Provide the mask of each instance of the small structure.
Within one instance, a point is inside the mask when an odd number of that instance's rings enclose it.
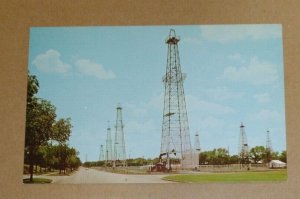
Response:
[[[287,164],[286,163],[279,160],[271,160],[269,163],[269,168],[285,168]]]

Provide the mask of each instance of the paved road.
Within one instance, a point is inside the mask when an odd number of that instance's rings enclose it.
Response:
[[[118,174],[92,169],[88,169],[81,167],[80,166],[79,170],[72,175],[70,176],[40,176],[38,177],[48,178],[53,180],[53,183],[64,184],[71,184],[92,183],[170,183],[172,182],[162,180],[161,178],[167,175],[136,175]]]

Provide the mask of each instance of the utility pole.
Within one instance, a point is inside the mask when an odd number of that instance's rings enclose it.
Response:
[[[190,137],[188,121],[185,98],[184,90],[183,86],[183,82],[187,75],[183,73],[182,74],[181,69],[178,46],[180,39],[175,33],[175,29],[171,29],[167,38],[165,42],[168,46],[167,59],[166,72],[162,79],[165,87],[164,100],[163,120],[162,125],[162,133],[161,144],[160,157],[165,157],[166,159],[168,169],[171,169],[170,160],[170,156],[180,160],[181,167],[184,168],[193,165],[193,154]]]

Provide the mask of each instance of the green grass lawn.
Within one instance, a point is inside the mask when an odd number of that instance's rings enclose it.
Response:
[[[51,179],[39,178],[33,178],[33,182],[30,182],[30,179],[28,178],[24,179],[23,178],[23,183],[28,184],[41,184],[50,183],[53,181]]]
[[[287,179],[287,170],[278,170],[280,171],[276,171],[254,172],[244,172],[226,173],[222,173],[200,174],[192,174],[174,175],[170,175],[163,178],[165,180],[180,182],[187,183],[199,183],[220,182],[236,183],[241,182],[257,182],[278,181],[283,181]]]

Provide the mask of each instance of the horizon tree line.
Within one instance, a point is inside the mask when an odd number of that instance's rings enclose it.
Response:
[[[263,146],[256,146],[252,148],[251,148],[247,154],[247,155],[242,158],[240,155],[230,155],[228,150],[224,148],[216,148],[212,150],[200,152],[199,155],[199,164],[202,165],[215,165],[236,164],[247,164],[252,163],[256,164],[263,163],[269,163],[271,160],[278,159],[286,163],[287,163],[287,155],[286,150],[285,150],[280,153],[269,150]]]
[[[199,153],[199,165],[219,165],[242,164],[250,164],[248,163],[257,164],[265,164],[269,162],[273,159],[278,159],[286,163],[287,163],[287,155],[286,150],[282,151],[281,153],[277,152],[273,152],[268,150],[263,146],[256,146],[251,148],[246,159],[242,162],[240,155],[230,155],[228,149],[224,148],[216,148],[212,150],[203,151]],[[127,166],[139,166],[150,165],[155,164],[159,162],[159,157],[152,158],[148,158],[139,157],[127,159]],[[88,167],[94,167],[98,166],[102,167],[107,166],[112,166],[109,164],[107,164],[105,160],[100,160],[98,161],[90,161],[83,163],[83,166]],[[172,164],[178,164],[180,163],[179,159],[172,158]]]

